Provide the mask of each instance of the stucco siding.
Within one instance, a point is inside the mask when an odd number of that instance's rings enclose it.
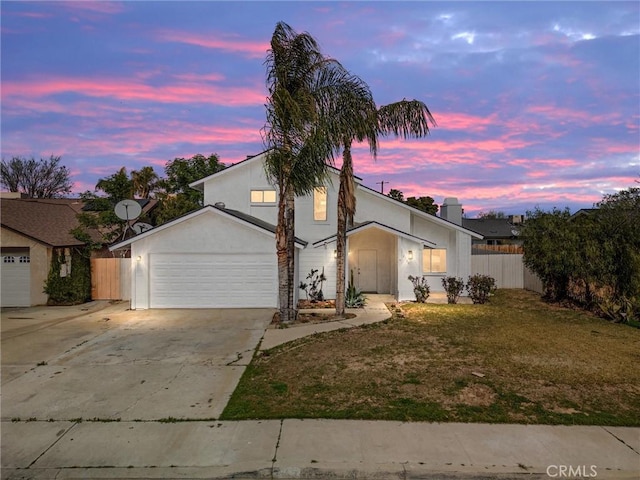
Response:
[[[6,228],[1,228],[1,247],[16,247],[29,249],[30,261],[30,293],[31,305],[43,305],[47,303],[48,297],[43,291],[48,274],[51,258],[51,249],[40,243]]]

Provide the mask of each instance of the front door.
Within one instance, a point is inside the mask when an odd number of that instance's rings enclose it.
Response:
[[[377,292],[377,250],[358,250],[358,284],[361,291],[366,292]]]

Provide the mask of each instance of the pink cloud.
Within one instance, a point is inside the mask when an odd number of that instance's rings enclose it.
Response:
[[[215,34],[198,34],[190,32],[180,31],[164,30],[157,33],[157,36],[161,41],[182,43],[199,46],[205,48],[214,49],[236,54],[242,54],[247,58],[264,58],[270,46],[268,42],[260,41],[251,41],[239,39],[237,35],[228,35],[226,39]]]
[[[147,101],[167,103],[209,103],[230,106],[242,106],[263,105],[266,97],[266,91],[262,88],[216,86],[206,80],[198,83],[194,81],[169,85],[153,86],[133,81],[129,79],[102,79],[96,80],[87,78],[67,77],[49,78],[45,81],[39,79],[8,82],[2,84],[2,98],[4,103],[14,97],[37,98],[60,94],[71,93],[93,97],[108,97],[124,101]]]

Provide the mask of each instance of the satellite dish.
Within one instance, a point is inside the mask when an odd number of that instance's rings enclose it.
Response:
[[[137,222],[131,227],[135,233],[140,234],[145,232],[153,228],[153,226],[147,223],[141,222]]]
[[[116,215],[121,219],[127,221],[136,219],[140,215],[142,210],[138,202],[134,200],[127,199],[121,201],[117,203],[114,210]]]
[[[512,235],[517,236],[521,235],[519,230],[514,228],[514,229],[511,230]]]

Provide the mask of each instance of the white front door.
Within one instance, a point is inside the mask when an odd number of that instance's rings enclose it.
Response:
[[[358,285],[360,290],[364,292],[377,292],[377,250],[358,250]]]

